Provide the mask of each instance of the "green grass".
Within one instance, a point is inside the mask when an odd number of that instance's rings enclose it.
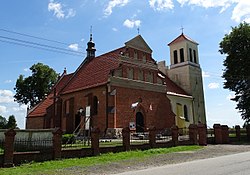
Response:
[[[179,146],[177,147],[167,148],[151,149],[143,151],[138,150],[136,151],[130,151],[126,152],[114,153],[103,154],[99,156],[82,158],[67,159],[55,161],[50,161],[39,163],[35,163],[35,162],[27,164],[24,164],[18,167],[8,168],[0,168],[0,174],[3,175],[11,175],[16,174],[20,175],[37,174],[55,174],[56,171],[59,175],[59,171],[63,172],[63,168],[68,168],[76,166],[79,167],[84,167],[110,163],[113,162],[130,159],[138,159],[138,161],[147,157],[161,154],[165,154],[174,152],[189,151],[200,149],[203,147],[199,146]]]

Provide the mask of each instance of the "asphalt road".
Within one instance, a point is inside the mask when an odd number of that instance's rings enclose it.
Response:
[[[177,164],[168,165],[164,166],[147,169],[141,170],[122,173],[118,174],[119,175],[250,175],[250,152],[245,152],[243,153],[235,154],[224,156],[213,158],[198,160],[183,163]]]

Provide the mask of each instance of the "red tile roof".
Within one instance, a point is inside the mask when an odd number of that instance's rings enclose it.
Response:
[[[110,52],[94,58],[88,62],[83,62],[76,71],[65,88],[63,89],[61,93],[63,94],[81,90],[105,84],[108,80],[108,76],[110,73],[110,71],[115,69],[119,67],[120,62],[119,60],[120,54],[119,52],[124,48],[120,48]]]
[[[42,101],[29,111],[28,116],[29,117],[33,117],[44,116],[46,113],[46,109],[53,104],[54,88],[56,88],[56,95],[57,95],[59,91],[63,88],[72,76],[74,74],[70,74],[66,75],[62,75],[62,76],[58,81],[54,87],[51,91],[51,93]]]
[[[167,93],[178,95],[191,96],[190,94],[189,94],[179,86],[176,84],[171,80],[170,79],[170,78],[166,76],[165,81],[166,81],[166,85]]]
[[[190,38],[190,37],[187,36],[182,33],[182,34],[175,39],[167,45],[170,45],[183,41],[187,40],[193,43],[198,45],[198,43]]]

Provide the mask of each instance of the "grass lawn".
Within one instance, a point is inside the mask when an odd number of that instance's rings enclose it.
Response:
[[[40,163],[36,163],[24,164],[18,167],[8,168],[0,168],[0,175],[11,175],[16,174],[20,175],[35,174],[56,174],[56,170],[58,175],[58,170],[63,170],[64,168],[68,168],[76,166],[81,167],[92,166],[100,164],[105,164],[122,160],[131,159],[138,159],[138,161],[146,157],[162,154],[172,153],[173,152],[190,151],[200,149],[203,147],[199,146],[177,146],[179,147],[165,148],[153,149],[142,151],[139,150],[135,151],[122,152],[118,153],[113,153],[103,154],[99,156],[82,158],[67,159],[55,161],[49,161]]]

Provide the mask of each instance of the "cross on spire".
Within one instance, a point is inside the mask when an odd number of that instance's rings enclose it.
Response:
[[[181,27],[182,35],[184,30],[183,26],[182,25]]]
[[[92,41],[92,24],[90,27],[90,41]]]
[[[137,28],[138,36],[140,34],[140,30],[138,26]]]

